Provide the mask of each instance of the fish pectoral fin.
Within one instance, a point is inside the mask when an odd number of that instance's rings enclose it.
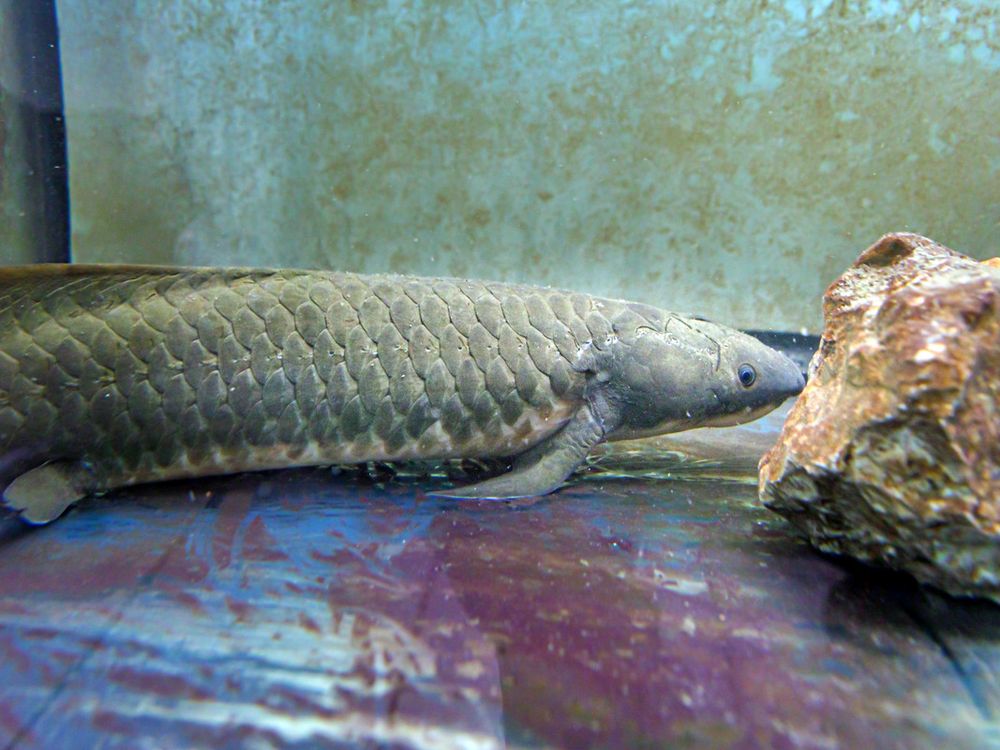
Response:
[[[589,451],[605,438],[605,431],[588,406],[584,406],[563,428],[517,458],[509,472],[470,486],[428,493],[433,496],[460,499],[512,499],[545,495],[559,488],[570,474],[582,463]]]
[[[3,493],[4,504],[9,508],[20,513],[20,517],[26,522],[37,525],[49,523],[57,518],[71,505],[92,492],[92,477],[78,462],[54,461],[32,469],[20,475],[11,482]]]

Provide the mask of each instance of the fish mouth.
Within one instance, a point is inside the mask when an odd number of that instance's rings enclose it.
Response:
[[[740,425],[753,421],[773,411],[787,399],[795,396],[799,391],[760,403],[747,405],[734,410],[729,407],[726,402],[715,388],[709,388],[712,395],[724,410],[719,416],[705,418],[702,422],[702,426],[709,427],[724,427]]]
[[[779,406],[782,402],[768,403],[755,407],[748,406],[734,412],[730,412],[704,421],[703,426],[708,427],[724,427],[735,426],[751,422],[771,412]]]

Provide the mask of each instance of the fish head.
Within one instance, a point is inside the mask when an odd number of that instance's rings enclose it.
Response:
[[[701,319],[667,316],[661,325],[637,325],[623,331],[596,377],[606,383],[605,397],[616,417],[613,439],[624,439],[670,433],[703,426],[729,426],[751,421],[771,411],[787,399],[800,393],[804,386],[804,378],[799,366],[784,354],[739,331]]]

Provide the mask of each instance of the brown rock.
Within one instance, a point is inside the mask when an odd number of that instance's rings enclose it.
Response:
[[[777,444],[761,459],[759,495],[766,506],[785,516],[820,549],[892,566],[953,594],[986,596],[1000,602],[1000,258],[980,263],[916,234],[888,234],[873,245],[828,289],[824,297],[825,326],[820,348],[810,363],[810,381],[790,413]]]

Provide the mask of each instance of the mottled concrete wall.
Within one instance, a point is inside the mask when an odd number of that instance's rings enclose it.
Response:
[[[133,3],[66,0],[59,2],[70,146],[74,254],[77,260],[276,264],[480,276],[556,284],[692,310],[745,326],[793,328],[818,325],[820,292],[869,242],[888,230],[914,230],[982,258],[996,253],[1000,216],[1000,9],[987,0],[829,0],[770,2],[488,2],[268,3],[255,0],[138,0]]]

